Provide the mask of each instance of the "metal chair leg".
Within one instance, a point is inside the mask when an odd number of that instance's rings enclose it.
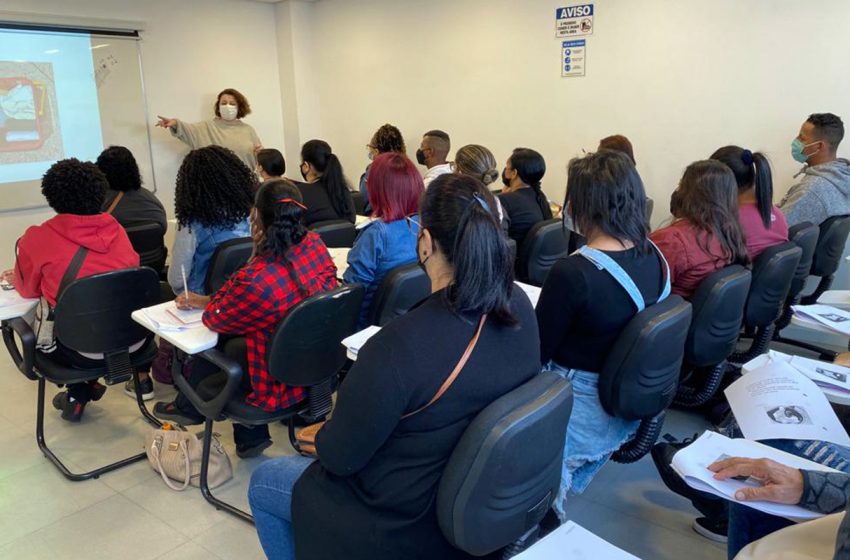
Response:
[[[213,419],[207,419],[205,423],[205,428],[203,436],[203,448],[201,468],[199,484],[201,492],[206,501],[213,505],[218,510],[222,510],[236,517],[253,525],[254,521],[253,516],[215,497],[210,490],[208,483],[208,473],[211,450],[211,443],[213,435]]]
[[[80,481],[99,478],[99,476],[106,473],[145,459],[146,455],[144,452],[94,470],[83,473],[72,473],[51,450],[47,446],[44,435],[44,420],[45,404],[46,382],[44,378],[39,378],[38,383],[38,387],[36,429],[36,438],[38,446],[47,459],[51,461],[57,468],[68,480],[75,481]]]
[[[139,409],[146,421],[150,424],[158,428],[162,426],[162,422],[150,413],[146,406],[142,397],[142,391],[139,376],[139,372],[134,370],[133,379],[136,401]]]

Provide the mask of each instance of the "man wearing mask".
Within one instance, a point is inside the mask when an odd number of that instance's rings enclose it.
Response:
[[[783,212],[789,225],[797,224],[806,221],[819,225],[830,217],[850,214],[850,160],[836,157],[837,148],[844,135],[843,123],[839,117],[830,113],[811,114],[802,125],[799,134],[792,142],[791,149],[793,159],[806,165],[797,176],[802,175],[800,181],[791,187],[780,203],[780,208]]]
[[[450,140],[449,136],[446,132],[439,130],[433,130],[426,133],[423,137],[419,148],[416,152],[416,158],[418,163],[428,168],[423,177],[423,181],[426,188],[438,176],[443,174],[452,173],[451,164],[448,163],[446,159],[450,151]]]

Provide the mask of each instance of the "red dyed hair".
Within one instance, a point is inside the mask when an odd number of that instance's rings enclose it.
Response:
[[[415,166],[406,155],[393,152],[377,155],[371,165],[367,179],[369,202],[373,210],[373,216],[381,218],[386,222],[392,222],[418,212],[419,199],[424,191],[424,184],[421,176]]]

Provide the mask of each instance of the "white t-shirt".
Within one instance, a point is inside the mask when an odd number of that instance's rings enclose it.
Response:
[[[432,181],[437,177],[443,174],[452,173],[451,165],[452,164],[448,163],[443,164],[432,167],[427,170],[423,177],[424,185],[426,189]]]

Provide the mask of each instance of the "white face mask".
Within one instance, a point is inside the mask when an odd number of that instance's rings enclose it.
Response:
[[[219,111],[222,119],[229,121],[236,119],[238,112],[237,106],[233,105],[219,104]]]

